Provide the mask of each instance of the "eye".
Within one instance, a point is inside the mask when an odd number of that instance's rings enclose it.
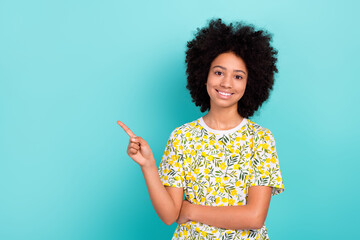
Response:
[[[240,75],[236,75],[235,78],[239,80],[244,78]]]
[[[215,71],[215,74],[220,76],[224,74],[220,71]]]

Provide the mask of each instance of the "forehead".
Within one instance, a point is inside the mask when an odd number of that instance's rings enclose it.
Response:
[[[233,70],[241,70],[246,71],[246,65],[243,59],[232,52],[225,52],[227,53],[223,53],[219,54],[213,61],[212,60],[211,67],[218,66],[225,67],[226,69]]]

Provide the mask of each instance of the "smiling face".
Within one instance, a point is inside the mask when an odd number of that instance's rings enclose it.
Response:
[[[238,102],[244,94],[247,82],[248,72],[244,61],[239,57],[232,52],[227,52],[219,55],[215,58],[211,64],[206,84],[208,93],[210,97],[210,109],[217,108],[237,108]]]

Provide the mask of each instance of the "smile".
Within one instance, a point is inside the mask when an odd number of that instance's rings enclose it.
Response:
[[[218,90],[216,90],[220,95],[225,96],[230,96],[234,94],[232,93],[230,93],[222,92]]]

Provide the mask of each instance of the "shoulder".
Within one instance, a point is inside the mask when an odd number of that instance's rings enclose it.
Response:
[[[274,139],[273,134],[268,128],[262,126],[257,123],[253,122],[252,120],[248,119],[248,124],[249,130],[252,134],[254,137],[255,142],[257,140],[263,139],[268,140],[272,140]]]
[[[252,123],[248,125],[253,129],[254,133],[253,138],[253,146],[255,151],[261,156],[266,156],[263,160],[265,159],[270,161],[273,163],[275,163],[277,156],[276,143],[274,137],[272,133],[269,129],[259,125],[259,124],[249,121]]]

